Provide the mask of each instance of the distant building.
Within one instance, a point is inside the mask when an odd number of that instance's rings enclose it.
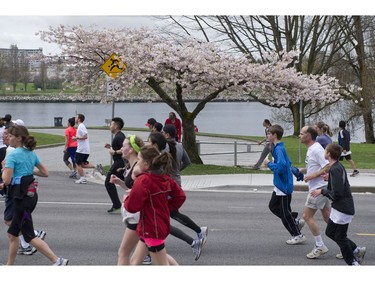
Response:
[[[22,58],[28,58],[29,62],[29,67],[31,71],[35,71],[35,70],[40,68],[41,64],[41,60],[39,59],[35,59],[35,57],[40,56],[38,57],[43,57],[43,48],[40,48],[36,49],[18,49],[17,57],[20,62]],[[1,56],[5,59],[13,54],[12,53],[12,49],[6,48],[0,48],[0,52]]]

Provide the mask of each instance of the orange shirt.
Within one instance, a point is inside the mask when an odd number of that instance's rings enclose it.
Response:
[[[67,143],[66,147],[77,147],[77,142],[71,138],[74,136],[76,136],[76,131],[77,131],[75,127],[67,127],[69,128],[65,129],[65,137],[67,141]]]

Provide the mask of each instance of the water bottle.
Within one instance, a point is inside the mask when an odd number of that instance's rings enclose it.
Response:
[[[37,179],[34,179],[34,180],[29,186],[27,190],[27,196],[30,197],[34,197],[35,194],[38,188],[38,183]]]

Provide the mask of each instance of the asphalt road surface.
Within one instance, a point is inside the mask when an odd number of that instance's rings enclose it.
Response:
[[[335,259],[335,254],[339,252],[338,246],[323,234],[323,238],[329,250],[327,254],[317,260],[309,260],[305,256],[313,247],[313,238],[306,225],[303,231],[308,239],[304,245],[287,245],[285,242],[289,237],[280,220],[270,213],[267,206],[271,194],[269,190],[262,192],[243,189],[239,190],[228,188],[217,190],[212,188],[208,190],[192,191],[187,192],[187,199],[180,212],[187,214],[199,225],[209,227],[208,239],[199,260],[195,261],[189,244],[170,235],[166,243],[167,251],[182,265],[309,265],[345,265],[344,261]],[[110,208],[109,198],[103,185],[92,183],[85,185],[78,185],[63,172],[52,172],[48,178],[40,178],[39,201],[33,216],[35,228],[47,231],[46,241],[55,253],[70,260],[69,265],[117,265],[117,252],[124,230],[120,215],[111,215],[105,211]],[[368,247],[364,265],[375,265],[375,224],[374,194],[363,194],[354,194],[356,209],[355,217],[349,228],[348,236],[359,245]],[[39,253],[29,256],[17,256],[16,265],[50,265],[49,260]],[[7,227],[1,223],[0,250],[0,263],[6,263],[8,244],[6,233]],[[301,212],[306,198],[306,192],[294,192],[292,209]],[[173,224],[194,237],[193,231],[172,220]],[[325,225],[318,213],[319,224],[324,234]],[[3,213],[4,205],[0,198],[0,209]]]

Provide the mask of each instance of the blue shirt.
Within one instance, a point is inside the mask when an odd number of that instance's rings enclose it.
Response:
[[[33,174],[34,167],[38,165],[41,162],[39,158],[34,151],[31,151],[27,149],[22,147],[18,147],[9,153],[6,157],[6,161],[5,168],[12,168],[13,170],[13,178],[15,178]]]
[[[291,162],[286,152],[283,142],[280,142],[275,145],[272,152],[272,155],[274,159],[274,162],[268,162],[268,166],[272,171],[274,175],[273,183],[279,190],[288,195],[293,192],[293,176],[291,170]]]

